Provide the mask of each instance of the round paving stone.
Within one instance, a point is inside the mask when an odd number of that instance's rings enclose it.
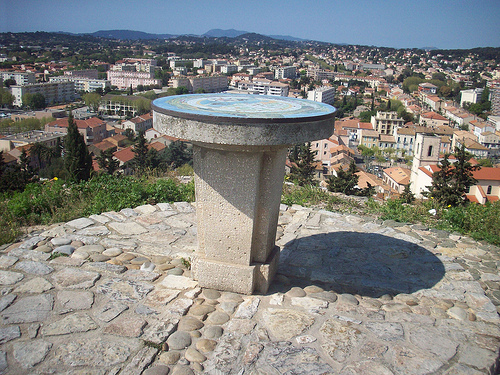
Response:
[[[201,339],[196,342],[196,347],[199,351],[203,353],[207,353],[213,351],[215,348],[217,344],[218,343],[214,340],[208,339]]]
[[[350,294],[345,293],[339,295],[338,298],[339,303],[341,303],[351,305],[358,305],[359,303],[359,302],[356,298],[356,297]]]
[[[111,259],[110,257],[102,254],[96,253],[90,255],[90,259],[94,262],[105,262]]]
[[[168,366],[162,365],[157,365],[157,366],[149,368],[142,373],[144,375],[168,375],[170,370]]]
[[[204,289],[202,294],[203,294],[204,297],[208,299],[215,300],[221,297],[221,293],[219,291],[212,289]]]
[[[146,262],[150,260],[144,257],[138,257],[131,260],[130,261],[131,264],[136,265],[141,265]]]
[[[216,339],[222,336],[223,332],[223,331],[222,327],[218,326],[207,326],[204,331],[204,336],[209,339]]]
[[[53,238],[51,241],[52,244],[57,247],[57,246],[70,245],[72,241],[71,239],[62,237],[55,237],[57,238]]]
[[[191,331],[189,332],[192,338],[200,338],[201,336],[201,335],[200,331],[194,330],[196,331]]]
[[[78,248],[84,246],[84,243],[83,242],[79,240],[76,240],[71,242],[71,246],[76,247],[74,248]]]
[[[35,249],[36,251],[40,251],[45,253],[49,253],[53,250],[52,249],[50,246],[46,245],[43,245],[41,246],[40,246]]]
[[[84,260],[88,258],[90,254],[85,251],[77,250],[71,256],[72,258]]]
[[[207,358],[197,350],[191,347],[187,349],[185,353],[185,357],[188,361],[193,362],[204,362]]]
[[[201,364],[197,362],[193,362],[191,365],[191,366],[193,369],[195,371],[199,373],[203,372],[204,368]]]
[[[65,245],[63,246],[59,246],[54,248],[52,252],[53,254],[55,253],[59,253],[68,255],[72,255],[75,250],[76,250],[73,246],[69,245]]]
[[[304,292],[306,292],[308,294],[312,294],[322,292],[324,291],[324,289],[315,285],[309,285],[311,286],[307,286],[304,288]]]
[[[177,365],[179,366],[175,366],[173,370],[172,375],[194,375],[194,374],[193,370],[189,367],[184,365]]]
[[[115,248],[109,248],[102,252],[103,255],[110,257],[115,257],[123,253],[123,251],[119,248],[113,247]]]
[[[151,259],[153,262],[154,263],[160,265],[171,261],[172,260],[170,257],[166,256],[152,256]]]
[[[216,311],[209,315],[207,322],[210,324],[217,325],[221,325],[225,323],[229,320],[229,315],[223,312]]]
[[[158,270],[162,271],[166,271],[174,268],[175,266],[171,264],[163,264],[161,265],[157,266]]]
[[[184,316],[184,318],[183,316],[179,322],[178,327],[179,332],[180,331],[194,331],[199,329],[203,327],[204,325],[200,320],[194,317],[188,316]]]
[[[182,331],[178,331],[174,333],[168,338],[167,343],[170,349],[176,350],[180,350],[190,346],[191,342],[191,337],[189,333],[187,332]]]
[[[178,268],[175,268],[171,269],[167,271],[167,275],[175,275],[179,276],[183,275],[184,271],[182,269]]]
[[[161,354],[159,358],[160,362],[164,363],[168,365],[176,364],[179,361],[180,357],[180,353],[175,351],[169,351]]]
[[[202,319],[208,314],[216,310],[215,309],[214,307],[210,305],[195,305],[190,308],[189,312],[190,314],[201,318]]]
[[[286,291],[286,296],[291,297],[302,297],[306,296],[306,293],[302,288],[298,287],[292,287],[287,293]]]

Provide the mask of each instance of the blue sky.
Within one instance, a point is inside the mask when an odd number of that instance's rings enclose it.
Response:
[[[244,1],[236,0],[141,0],[0,0],[0,32],[47,31],[64,31],[78,33],[112,29],[127,29],[155,33],[184,34],[202,34],[213,28],[242,30],[269,35],[278,34],[329,42],[405,48],[434,46],[440,48],[500,47],[500,0],[317,0],[313,1],[281,0]]]

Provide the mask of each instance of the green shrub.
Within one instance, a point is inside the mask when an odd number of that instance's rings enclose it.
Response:
[[[500,245],[500,201],[483,205],[472,203],[463,206],[451,207],[443,211],[441,221],[438,226],[443,229],[453,230],[470,236],[477,240],[485,240],[496,245]]]
[[[0,219],[0,244],[12,242],[20,233],[20,227],[25,226],[67,221],[77,218],[109,211],[118,211],[124,208],[133,207],[149,203],[153,204],[163,202],[188,201],[194,201],[194,183],[181,184],[171,179],[138,178],[133,176],[115,176],[103,174],[83,182],[66,184],[61,180],[29,184],[23,192],[0,196],[0,209],[2,209],[2,215]]]

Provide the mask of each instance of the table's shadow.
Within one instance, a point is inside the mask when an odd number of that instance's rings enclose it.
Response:
[[[377,298],[385,294],[411,293],[432,287],[443,278],[445,271],[444,265],[433,253],[414,243],[378,234],[342,231],[330,233],[313,235],[300,238],[287,243],[281,251],[279,264],[278,273],[287,276],[291,281],[291,285],[285,286],[278,283],[273,289],[286,289],[292,286],[298,286],[317,285],[337,293],[348,293]]]

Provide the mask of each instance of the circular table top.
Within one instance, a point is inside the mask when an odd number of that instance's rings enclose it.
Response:
[[[158,112],[184,118],[196,120],[208,120],[212,118],[220,120],[242,120],[250,122],[259,121],[269,121],[288,122],[311,120],[323,117],[332,117],[336,109],[327,104],[307,100],[276,96],[220,93],[216,94],[193,94],[164,97],[154,100],[153,109]]]

